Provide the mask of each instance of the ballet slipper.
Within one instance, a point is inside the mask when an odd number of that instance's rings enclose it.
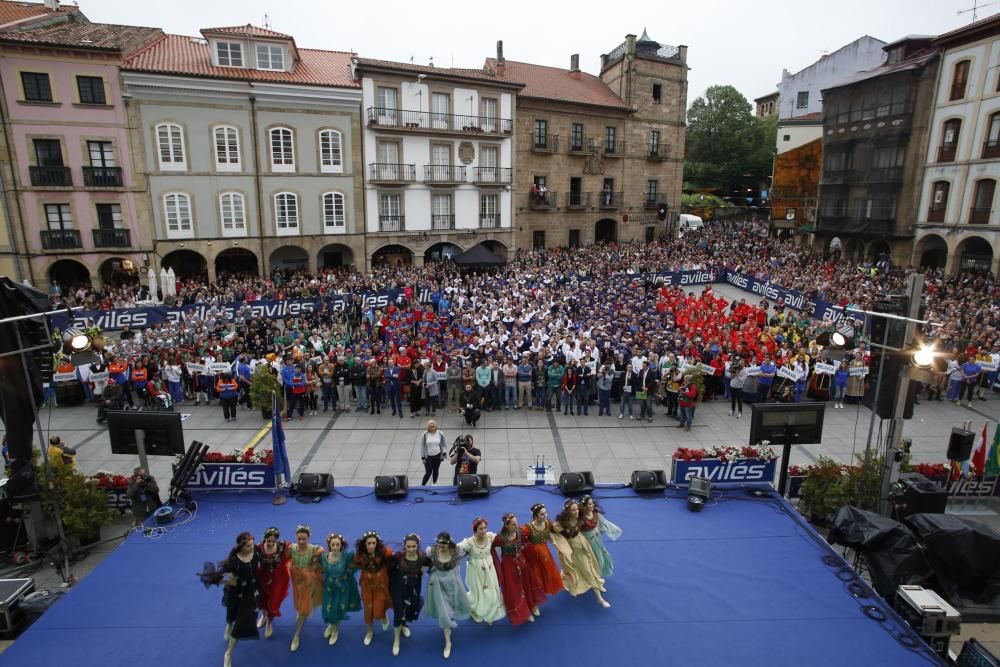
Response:
[[[231,624],[227,624],[225,628],[224,635],[224,640],[228,641],[231,637],[232,626]]]
[[[532,614],[537,617],[541,616],[541,614],[540,610],[538,606],[535,606],[532,610]]]
[[[394,639],[392,649],[392,656],[398,656],[400,647],[400,643],[401,627],[394,627]]]
[[[411,632],[409,627],[405,625],[403,625],[401,629],[402,636],[406,638],[408,638],[411,636]]]
[[[265,613],[261,612],[258,616],[256,626],[259,630],[264,627],[267,617]]]
[[[324,632],[324,638],[329,638],[331,635],[333,627],[333,624],[327,624],[325,629]]]
[[[329,638],[329,645],[334,645],[338,641],[339,635],[339,627],[334,625]]]
[[[272,621],[268,620],[265,626],[265,638],[270,638],[273,634],[273,626]]]
[[[597,598],[601,605],[605,608],[610,608],[611,605],[605,600],[601,594],[601,591],[595,590],[595,594]]]
[[[535,621],[535,617],[532,615],[530,616],[529,616],[527,620],[532,623]]]
[[[383,631],[384,631],[388,630],[389,624],[387,618],[382,620],[382,627]]]
[[[363,642],[366,647],[371,644],[373,638],[374,632],[370,625],[368,628]]]
[[[451,651],[451,629],[444,629],[445,644],[443,652],[443,656],[446,660],[450,657]]]
[[[290,649],[293,652],[297,651],[299,647],[299,635],[295,634],[292,639]]]
[[[231,654],[227,651],[224,655],[224,667],[231,667],[232,664],[231,659]]]

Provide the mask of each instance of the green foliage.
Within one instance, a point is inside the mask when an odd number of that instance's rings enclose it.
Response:
[[[64,530],[67,536],[79,540],[99,533],[101,527],[114,519],[114,513],[109,509],[107,493],[84,475],[78,472],[72,467],[57,460],[50,463],[51,476],[46,484],[44,472],[40,466],[36,468],[44,511],[51,516],[54,503],[58,499]]]
[[[817,464],[809,468],[800,490],[800,509],[812,519],[822,521],[846,504],[873,511],[877,507],[884,466],[884,457],[872,457],[866,470],[862,455],[855,455],[856,465],[846,465],[822,455]],[[863,485],[864,491],[863,497],[858,497]]]
[[[269,409],[272,404],[272,393],[280,393],[275,375],[271,371],[267,365],[262,364],[257,366],[251,378],[250,392],[251,396],[251,403],[261,409]]]
[[[682,195],[681,202],[682,207],[688,207],[692,208],[707,207],[715,208],[724,207],[731,207],[733,204],[714,195],[706,194],[696,194],[686,194]]]

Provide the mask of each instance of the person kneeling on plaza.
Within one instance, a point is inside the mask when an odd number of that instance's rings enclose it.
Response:
[[[476,426],[481,415],[481,406],[482,400],[480,392],[470,384],[466,384],[463,392],[460,398],[461,412],[465,418],[466,423],[474,427]]]

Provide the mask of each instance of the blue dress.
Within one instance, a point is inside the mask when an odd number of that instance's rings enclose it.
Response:
[[[610,554],[605,547],[601,539],[602,533],[608,536],[612,541],[616,541],[622,534],[621,528],[611,522],[598,512],[594,512],[594,517],[589,521],[581,517],[582,534],[588,541],[600,567],[601,577],[606,578],[613,573],[613,562]]]
[[[342,552],[339,560],[333,563],[329,561],[327,554],[323,554],[319,559],[323,574],[323,591],[322,614],[325,623],[336,625],[348,618],[348,611],[357,611],[361,609],[361,601],[358,586],[354,573],[355,569],[353,565],[354,557],[353,552]]]
[[[437,559],[434,553],[434,547],[426,547],[426,555],[432,564],[428,577],[426,606],[424,610],[426,614],[436,619],[441,629],[457,628],[457,621],[470,618],[471,612],[467,591],[460,576],[460,564],[463,554],[459,549],[448,562],[444,563]]]

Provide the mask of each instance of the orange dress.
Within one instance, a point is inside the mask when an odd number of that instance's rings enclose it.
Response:
[[[355,553],[355,563],[360,573],[361,596],[364,612],[365,624],[371,626],[375,620],[387,621],[387,610],[393,607],[389,589],[389,560],[394,553],[389,547],[384,547],[384,552],[373,557],[361,552]]]
[[[564,584],[559,570],[552,556],[547,543],[549,539],[551,528],[551,522],[546,521],[546,528],[538,531],[531,523],[523,524],[522,529],[522,536],[525,543],[530,545],[531,552],[534,557],[528,559],[529,566],[533,569],[535,575],[547,595],[553,595],[564,590]]]
[[[290,555],[290,570],[293,593],[294,606],[298,615],[303,616],[308,616],[318,607],[322,604],[323,584],[322,570],[317,560],[323,550],[320,546],[308,545],[306,551],[301,552],[296,545],[291,545],[289,549]]]

